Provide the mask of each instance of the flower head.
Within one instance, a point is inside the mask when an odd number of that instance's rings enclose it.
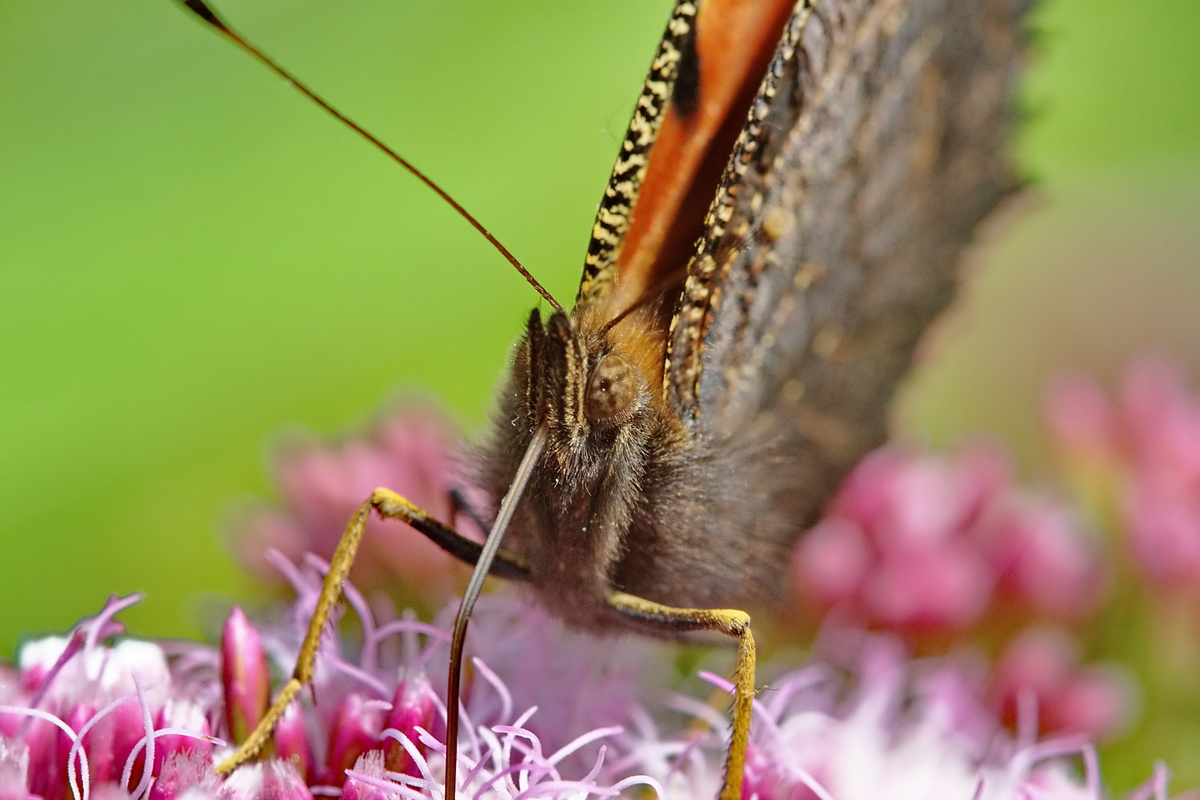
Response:
[[[941,459],[887,447],[868,456],[844,483],[823,520],[802,538],[795,552],[795,582],[800,592],[823,608],[835,610],[859,623],[912,635],[965,630],[991,616],[1023,612],[1027,615],[1074,619],[1095,609],[1103,583],[1099,554],[1066,507],[1047,498],[1014,489],[1006,459],[996,448],[980,444],[962,449],[953,459]]]
[[[295,562],[310,554],[330,558],[349,519],[377,486],[388,486],[441,520],[454,520],[451,491],[466,488],[456,469],[455,455],[462,447],[461,439],[439,413],[409,405],[385,414],[366,436],[352,436],[332,445],[314,437],[292,438],[277,450],[273,461],[280,504],[255,503],[244,508],[234,519],[231,534],[232,545],[244,564],[261,580],[282,586],[278,571],[266,554],[276,550]],[[430,541],[395,520],[370,519],[352,575],[363,592],[404,586],[409,598],[436,609],[454,594],[459,576],[457,562]]]
[[[312,557],[299,569],[276,555],[300,597],[281,622],[256,626],[236,607],[227,619],[220,649],[180,642],[158,644],[134,639],[109,640],[124,630],[112,617],[140,598],[115,598],[97,618],[83,621],[70,636],[35,640],[24,646],[18,666],[4,673],[0,711],[0,790],[13,797],[39,796],[46,800],[218,798],[222,800],[302,800],[339,790],[351,797],[439,796],[444,757],[445,701],[429,674],[444,677],[446,629],[406,616],[378,621],[353,585],[346,592],[361,618],[361,641],[355,646],[330,630],[319,657],[311,694],[292,704],[274,733],[274,757],[219,778],[212,768],[262,715],[266,657],[277,660],[280,674],[291,668],[327,565]],[[552,799],[611,793],[602,770],[617,724],[656,685],[646,677],[664,661],[658,644],[631,639],[619,645],[564,632],[560,624],[511,598],[489,596],[480,601],[472,629],[473,651],[487,650],[497,664],[527,678],[507,685],[479,654],[473,655],[463,700],[463,737],[459,747],[462,788],[481,798],[506,798],[538,786]],[[554,651],[538,651],[556,633],[563,633],[565,673],[549,681]]]
[[[1078,642],[1063,630],[1047,627],[1035,627],[1023,631],[1008,644],[996,663],[988,691],[992,706],[1003,722],[1016,727],[1023,713],[1040,732],[1085,734],[1092,737],[1109,736],[1131,721],[1135,691],[1127,674],[1111,665],[1083,665]]]
[[[0,708],[0,788],[6,797],[87,800],[298,800],[339,793],[350,800],[443,797],[445,702],[430,667],[448,637],[444,628],[404,616],[384,622],[365,617],[357,648],[330,630],[319,659],[312,693],[303,694],[275,733],[275,756],[220,777],[211,768],[229,752],[227,704],[252,696],[260,679],[255,652],[274,656],[295,640],[298,614],[265,626],[233,612],[221,650],[194,644],[109,640],[121,631],[112,615],[138,598],[114,599],[97,618],[84,621],[70,637],[31,642],[4,682],[5,702]],[[747,800],[772,798],[979,797],[1100,798],[1093,752],[1081,738],[1038,741],[1032,733],[1012,739],[980,699],[971,672],[950,661],[908,661],[894,640],[869,639],[831,651],[832,661],[781,673],[757,702],[744,787]],[[720,784],[728,719],[715,708],[684,695],[668,695],[667,710],[656,714],[654,671],[637,667],[664,660],[656,645],[632,638],[620,646],[574,633],[550,643],[544,611],[519,612],[513,598],[489,596],[481,600],[459,750],[461,793],[481,799],[607,797],[636,786],[665,798],[710,797]],[[316,560],[291,574],[300,580],[297,612],[306,611],[321,571]],[[565,663],[565,679],[546,682],[542,663]],[[635,666],[611,672],[604,668],[615,655]],[[1085,765],[1082,779],[1060,760],[1064,755]],[[729,682],[710,674],[706,679],[728,692]],[[243,703],[238,714],[252,714],[256,705]],[[350,587],[353,606],[362,598]]]
[[[1116,399],[1111,401],[1094,379],[1074,372],[1058,376],[1048,387],[1045,403],[1051,433],[1075,474],[1100,473],[1117,497],[1115,504],[1134,560],[1153,587],[1200,594],[1200,400],[1189,392],[1178,365],[1160,357],[1147,357],[1134,361],[1123,373]],[[1079,420],[1090,419],[1084,426]]]
[[[746,798],[788,798],[822,800],[874,800],[881,797],[929,800],[971,798],[1041,798],[1045,800],[1099,800],[1100,784],[1096,753],[1083,737],[1040,740],[1009,735],[980,700],[971,670],[954,660],[910,661],[893,638],[860,638],[850,648],[853,664],[817,663],[778,676],[755,702],[755,719],[743,789]],[[643,718],[630,758],[663,786],[666,798],[713,797],[721,783],[721,737],[662,738],[648,719]],[[686,699],[679,704],[715,726],[725,721],[710,709]],[[733,688],[725,679],[709,675],[710,681],[729,692]]]
[[[3,684],[3,705],[0,709],[0,730],[4,737],[4,779],[15,783],[22,769],[25,774],[24,792],[50,800],[87,797],[93,786],[103,793],[145,794],[150,788],[152,774],[176,753],[192,753],[204,759],[219,741],[211,735],[212,709],[199,694],[192,693],[187,678],[175,679],[164,651],[154,643],[127,638],[109,646],[105,640],[124,631],[113,617],[141,597],[112,598],[98,616],[81,622],[69,637],[50,637],[25,644],[21,651],[18,667]],[[19,787],[10,785],[8,790],[20,794]]]

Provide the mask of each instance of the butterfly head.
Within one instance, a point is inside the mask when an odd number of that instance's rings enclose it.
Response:
[[[577,309],[572,315],[553,310],[545,319],[534,310],[516,350],[508,391],[503,392],[502,420],[482,454],[480,486],[512,511],[505,547],[528,563],[533,586],[577,625],[595,628],[610,613],[605,599],[641,496],[640,487],[652,464],[676,438],[651,371],[656,360],[647,356],[653,349],[639,350],[628,335],[637,325],[606,326],[599,314],[594,317]]]
[[[545,322],[536,310],[531,315],[514,364],[514,389],[523,399],[523,416],[530,431],[546,425],[549,435],[547,453],[557,459],[561,467],[573,472],[582,466],[580,462],[603,460],[604,455],[619,456],[626,448],[643,446],[646,435],[657,426],[659,412],[640,352],[628,348],[629,342],[600,325],[590,324],[586,316],[552,312]]]

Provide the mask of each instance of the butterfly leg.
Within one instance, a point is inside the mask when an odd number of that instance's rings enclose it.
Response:
[[[609,602],[620,614],[648,625],[680,632],[710,630],[721,632],[738,640],[738,653],[734,679],[735,688],[732,731],[727,757],[724,783],[719,796],[720,800],[740,800],[755,688],[755,671],[756,651],[748,613],[731,609],[694,609],[670,607],[620,592],[615,592],[609,596]]]
[[[474,564],[478,559],[482,545],[461,535],[451,527],[435,520],[426,512],[389,489],[378,488],[351,518],[334,553],[292,675],[257,726],[236,752],[216,767],[217,773],[228,773],[257,756],[269,740],[282,714],[312,677],[322,634],[342,596],[343,581],[348,577],[372,510],[381,518],[402,520],[415,528],[452,555],[469,564]],[[528,569],[515,557],[500,551],[489,573],[509,580],[528,580]]]

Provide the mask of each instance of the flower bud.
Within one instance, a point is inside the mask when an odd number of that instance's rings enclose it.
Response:
[[[292,701],[285,710],[274,732],[274,738],[277,756],[282,760],[290,762],[301,779],[307,781],[313,774],[313,757],[308,743],[303,714],[298,701]]]
[[[240,607],[235,606],[227,619],[222,632],[221,649],[221,676],[225,702],[225,722],[233,742],[241,744],[247,737],[268,709],[270,687],[267,661],[261,638]]]
[[[336,714],[330,735],[326,767],[327,771],[326,780],[330,785],[341,786],[345,779],[345,771],[353,767],[363,753],[378,745],[381,717],[380,710],[368,704],[360,694],[353,693],[346,696]]]
[[[392,709],[387,716],[385,727],[399,731],[420,748],[425,749],[419,743],[416,728],[420,727],[427,731],[431,729],[435,713],[432,687],[423,673],[401,679],[394,695]],[[410,755],[397,740],[389,738],[385,747],[385,766],[387,771],[418,777],[419,773]]]

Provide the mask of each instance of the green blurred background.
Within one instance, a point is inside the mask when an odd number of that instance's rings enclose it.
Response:
[[[29,632],[65,629],[112,593],[145,590],[148,600],[125,616],[143,634],[195,635],[208,597],[245,597],[254,592],[221,543],[222,518],[236,498],[269,492],[264,454],[281,426],[299,424],[330,434],[364,422],[388,397],[417,388],[443,397],[468,431],[483,421],[511,339],[536,297],[499,257],[435,196],[167,0],[3,0],[0,4],[0,570],[0,654]],[[975,431],[992,431],[1014,445],[1028,471],[1038,469],[1037,389],[1053,368],[1075,363],[1110,378],[1133,352],[1163,347],[1194,366],[1200,363],[1200,7],[1193,0],[1051,0],[1037,13],[1038,55],[1025,95],[1030,118],[1018,143],[1026,172],[1037,184],[1019,215],[1011,216],[903,399],[899,422],[906,431],[940,446]],[[560,297],[571,298],[596,203],[670,0],[582,2],[227,0],[219,8],[254,40],[444,184]]]

